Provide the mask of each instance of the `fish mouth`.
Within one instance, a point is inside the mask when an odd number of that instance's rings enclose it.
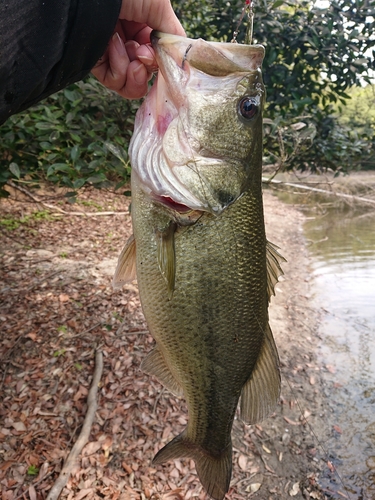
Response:
[[[247,72],[260,69],[264,56],[264,47],[260,45],[251,45],[215,42],[207,42],[202,39],[195,40],[177,35],[163,33],[159,31],[153,30],[150,36],[151,43],[156,55],[157,61],[164,76],[163,68],[166,64],[168,57],[172,58],[175,62],[180,61],[180,68],[183,69],[186,63],[208,75],[215,76],[226,76],[233,73],[242,72]]]

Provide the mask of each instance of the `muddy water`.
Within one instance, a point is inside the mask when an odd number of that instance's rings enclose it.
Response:
[[[304,199],[307,218],[304,230],[311,254],[314,296],[318,306],[324,310],[323,319],[319,329],[321,340],[318,356],[323,369],[326,395],[331,409],[331,427],[328,438],[324,443],[332,461],[337,467],[352,499],[375,499],[375,208],[351,210],[324,204],[325,200],[310,197]],[[332,480],[327,477],[324,484],[328,489],[344,491],[341,485],[332,485]],[[303,200],[298,196],[289,196],[284,201],[299,203]],[[331,498],[341,498],[333,494]]]

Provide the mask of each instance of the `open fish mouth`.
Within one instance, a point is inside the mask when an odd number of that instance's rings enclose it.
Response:
[[[208,42],[152,31],[151,42],[154,49],[159,68],[157,79],[136,117],[135,129],[129,149],[131,163],[139,178],[144,190],[156,201],[167,204],[172,202],[183,211],[193,210],[204,211],[218,215],[243,194],[246,174],[238,175],[242,165],[242,158],[231,157],[229,161],[222,152],[215,149],[205,135],[208,129],[213,134],[219,126],[218,122],[209,123],[210,109],[230,100],[250,74],[259,75],[264,53],[263,46],[249,46],[227,43]],[[220,187],[215,179],[221,177],[223,171],[227,171],[227,177],[233,176],[228,187]],[[256,86],[255,78],[252,92],[261,104],[263,98],[261,85]]]

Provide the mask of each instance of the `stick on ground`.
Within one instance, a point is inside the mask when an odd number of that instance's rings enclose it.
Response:
[[[97,396],[98,386],[102,375],[103,367],[103,355],[101,351],[96,351],[95,358],[95,368],[91,387],[88,394],[87,403],[87,411],[83,425],[79,436],[64,464],[59,476],[50,491],[47,497],[47,500],[57,500],[62,490],[67,483],[71,472],[78,456],[81,452],[88,440],[97,407]]]

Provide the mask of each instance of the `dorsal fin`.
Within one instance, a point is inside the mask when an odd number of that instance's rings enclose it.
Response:
[[[118,263],[113,278],[112,285],[115,290],[121,289],[123,285],[132,281],[136,278],[136,245],[134,235],[131,235],[124,247],[118,259]]]
[[[267,240],[266,245],[267,276],[267,282],[268,300],[270,301],[272,295],[275,295],[275,285],[279,282],[278,278],[284,274],[281,265],[281,261],[286,262],[286,260],[278,251],[279,247],[273,244]]]

